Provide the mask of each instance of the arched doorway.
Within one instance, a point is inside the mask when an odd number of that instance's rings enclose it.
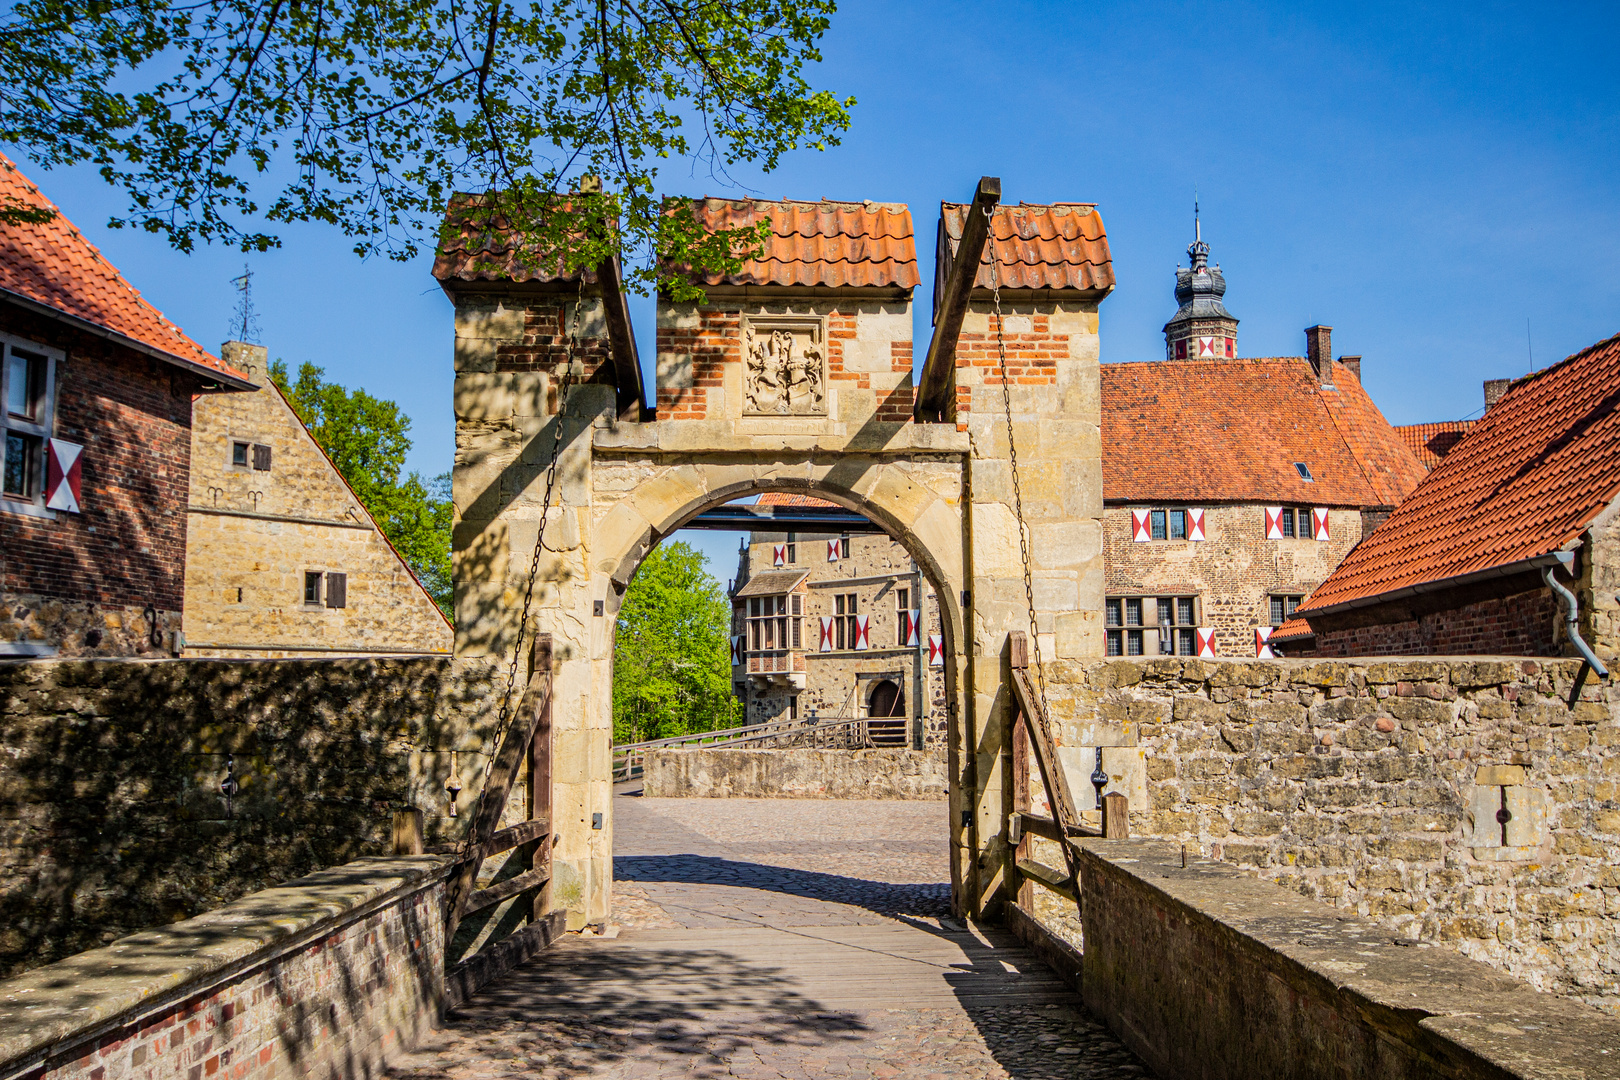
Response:
[[[883,678],[874,682],[869,689],[866,702],[867,728],[868,736],[874,746],[889,748],[903,748],[909,743],[908,721],[904,691],[894,679]]]

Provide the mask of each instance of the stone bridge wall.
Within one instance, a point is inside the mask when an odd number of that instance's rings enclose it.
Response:
[[[705,748],[671,748],[647,751],[644,769],[646,796],[653,797],[868,799],[945,800],[949,791],[948,757],[942,749],[929,750],[788,748],[784,749]]]
[[[393,811],[422,809],[429,842],[446,838],[444,782],[455,750],[462,779],[461,808],[471,808],[481,781],[495,679],[487,663],[452,664],[447,658],[390,659],[32,661],[0,663],[0,912],[0,977],[66,956],[140,929],[184,919],[301,874],[390,850]],[[228,814],[218,789],[230,754],[242,788]]]
[[[1550,991],[1568,993],[1620,1012],[1620,692],[1592,677],[1570,704],[1579,661],[1509,659],[1274,661],[1221,662],[1168,659],[1048,664],[1049,695],[1062,746],[1081,749],[1069,761],[1070,782],[1083,807],[1091,800],[1091,746],[1139,747],[1139,764],[1126,768],[1129,751],[1109,751],[1109,769],[1148,799],[1132,798],[1131,833],[1186,843],[1189,852],[1250,869],[1303,894],[1377,919],[1404,938],[1442,942]]]
[[[194,919],[132,936],[0,983],[0,1077],[4,1080],[286,1080],[378,1076],[393,1051],[407,1048],[435,1026],[444,997],[443,862],[431,856],[363,859],[248,896]]]

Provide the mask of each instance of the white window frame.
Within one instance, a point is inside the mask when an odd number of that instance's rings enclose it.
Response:
[[[55,521],[56,512],[47,508],[45,485],[50,442],[54,437],[56,413],[56,386],[58,369],[66,354],[61,350],[42,345],[27,339],[0,333],[0,440],[4,433],[14,430],[40,439],[41,449],[38,462],[37,491],[33,499],[20,499],[0,492],[0,510]],[[47,362],[41,418],[32,421],[15,418],[9,413],[10,354],[13,346],[44,356]],[[3,442],[0,442],[0,454],[3,454]]]

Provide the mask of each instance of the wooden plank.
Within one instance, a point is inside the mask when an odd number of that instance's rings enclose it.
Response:
[[[1128,814],[1128,801],[1125,795],[1117,792],[1104,795],[1102,802],[1103,837],[1110,839],[1125,839],[1129,837]]]
[[[1029,727],[1031,745],[1041,777],[1056,819],[1065,827],[1079,824],[1079,818],[1050,728],[1030,685],[1025,671],[1015,669],[1012,673],[1012,684],[1022,718]]]
[[[548,835],[550,831],[549,819],[532,819],[496,832],[491,838],[484,852],[486,858]]]
[[[446,923],[451,936],[463,916],[479,867],[486,856],[489,842],[504,811],[510,789],[546,709],[551,690],[551,636],[537,635],[534,649],[536,656],[535,671],[509,723],[469,826],[467,857],[449,883],[455,900],[446,913]],[[545,658],[543,666],[537,661],[542,652]]]
[[[638,421],[644,419],[645,404],[643,379],[623,286],[619,257],[615,256],[594,268],[602,291],[611,351],[612,366],[615,378],[617,414],[622,418]]]
[[[1017,868],[1026,880],[1039,884],[1050,890],[1063,896],[1078,904],[1078,896],[1072,876],[1030,859],[1020,859],[1017,863]]]
[[[422,812],[416,809],[393,812],[393,851],[395,855],[419,855],[423,853],[423,839]]]
[[[485,889],[473,891],[462,906],[464,918],[526,891],[546,884],[550,878],[550,867],[539,867],[498,882]]]
[[[1053,841],[1057,841],[1064,836],[1071,837],[1100,837],[1104,835],[1101,831],[1089,828],[1084,825],[1072,825],[1061,828],[1053,818],[1024,812],[1016,815],[1019,820],[1019,826],[1024,834],[1036,836]]]
[[[955,364],[957,343],[989,234],[987,211],[993,212],[1002,192],[999,177],[981,177],[964,224],[963,233],[952,258],[943,292],[935,312],[935,327],[919,380],[915,416],[918,423],[954,422],[955,418]]]

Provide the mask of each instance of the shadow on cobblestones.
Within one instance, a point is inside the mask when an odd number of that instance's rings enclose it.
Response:
[[[948,916],[950,903],[949,883],[901,884],[708,856],[689,855],[621,856],[615,859],[615,879],[647,883],[703,885],[725,885],[790,895],[798,898],[846,904],[884,915]]]

